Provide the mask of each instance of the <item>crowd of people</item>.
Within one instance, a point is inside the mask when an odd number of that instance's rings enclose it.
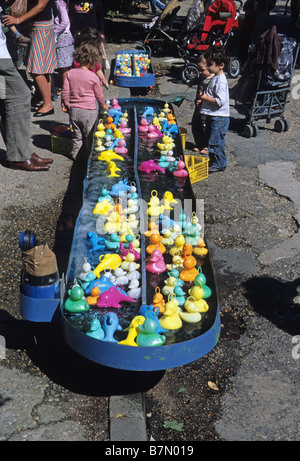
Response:
[[[19,15],[5,14],[7,9],[5,3],[2,7],[2,26],[9,28],[17,43],[28,47],[26,67],[28,72],[32,77],[41,100],[34,108],[34,117],[44,117],[54,113],[51,95],[51,77],[56,69],[59,72],[63,87],[62,110],[70,112],[70,121],[75,127],[76,140],[71,156],[75,158],[82,145],[83,148],[90,135],[87,131],[92,123],[76,121],[75,108],[80,110],[83,120],[87,120],[82,111],[96,111],[96,107],[90,107],[90,101],[97,99],[99,106],[107,109],[103,95],[103,85],[108,85],[103,72],[104,50],[104,19],[101,1],[90,3],[73,0],[35,0],[32,4],[28,0],[26,9]],[[7,47],[6,37],[2,27],[0,33],[0,74],[5,91],[1,106],[1,130],[7,151],[6,157],[8,166],[12,168],[30,171],[47,171],[52,160],[41,158],[31,153],[29,145],[30,133],[31,92],[16,68]],[[24,24],[28,25],[30,36],[26,37],[18,31]],[[70,78],[66,79],[70,68],[74,68]],[[80,98],[80,107],[77,106]]]
[[[100,109],[109,110],[104,98],[103,87],[108,85],[103,71],[103,65],[105,56],[103,11],[99,2],[94,4],[81,3],[77,0],[42,0],[36,0],[35,4],[17,17],[10,14],[3,14],[2,23],[11,29],[17,41],[25,43],[28,47],[27,70],[32,77],[41,97],[41,102],[33,107],[35,117],[44,117],[54,113],[51,95],[51,77],[56,69],[59,73],[62,85],[61,109],[69,114],[72,131],[72,150],[69,156],[74,160],[89,154],[91,148],[93,131]],[[195,141],[194,151],[210,156],[210,172],[225,171],[227,164],[225,150],[225,137],[229,124],[229,101],[228,86],[224,71],[228,58],[225,48],[208,49],[198,60],[199,78],[195,109],[192,121],[192,130]],[[0,39],[0,76],[4,77],[6,90],[4,101],[5,109],[2,114],[1,129],[7,150],[7,164],[12,168],[30,171],[44,171],[49,169],[52,159],[41,158],[30,151],[29,144],[30,132],[31,92],[14,65],[7,49],[5,36],[1,28]],[[31,21],[30,45],[26,41],[26,37],[18,31],[19,26]],[[165,3],[151,0],[151,7],[154,14],[157,8],[164,9]]]

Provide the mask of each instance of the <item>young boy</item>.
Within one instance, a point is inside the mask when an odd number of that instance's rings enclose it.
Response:
[[[207,67],[206,54],[204,53],[200,55],[197,61],[197,66],[199,73],[199,78],[195,79],[195,81],[190,82],[190,86],[197,82],[197,92],[195,102],[195,107],[194,112],[191,123],[192,127],[192,132],[195,144],[193,151],[195,152],[199,152],[206,155],[208,154],[208,139],[206,123],[206,115],[201,113],[200,114],[201,104],[201,95],[207,91],[207,88],[214,74],[210,73]]]
[[[217,172],[224,171],[227,166],[227,158],[225,152],[225,135],[228,129],[230,116],[229,95],[228,85],[224,70],[229,60],[228,55],[225,48],[215,46],[210,49],[206,57],[208,70],[214,75],[206,91],[200,97],[201,103],[200,113],[207,115],[208,139],[208,145],[210,161],[209,172]]]

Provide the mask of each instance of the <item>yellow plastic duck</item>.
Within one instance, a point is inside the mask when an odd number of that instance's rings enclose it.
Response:
[[[163,198],[164,202],[164,208],[167,210],[171,210],[174,209],[170,206],[178,203],[174,198],[173,194],[169,191],[166,191],[164,194]]]
[[[133,318],[130,324],[129,329],[128,335],[126,339],[119,342],[117,343],[119,344],[138,347],[138,346],[135,341],[135,339],[137,336],[139,332],[139,326],[143,324],[146,319],[143,315],[138,315]]]
[[[191,296],[189,297],[188,297],[184,304],[184,306],[187,312],[186,312],[181,309],[180,308],[179,314],[181,319],[188,323],[198,323],[201,319],[202,317],[196,304],[195,299]]]
[[[193,296],[191,296],[186,300],[185,304],[185,308],[189,311],[191,311],[192,307],[195,311],[197,309],[200,313],[204,313],[208,311],[209,307],[207,302],[203,299],[202,298],[198,299]],[[189,298],[192,298],[193,303],[191,306],[189,303]],[[194,305],[195,303],[195,307]]]
[[[106,147],[104,146],[101,138],[96,138],[96,145],[95,150],[97,153],[106,150]]]
[[[114,209],[115,205],[114,205],[112,210],[110,214],[107,217],[107,222],[111,222],[116,223],[122,221],[123,221],[127,218],[123,215],[120,215],[119,212]]]
[[[179,234],[174,240],[174,246],[170,248],[169,253],[171,256],[182,253],[181,252],[185,243],[185,238],[183,234]]]
[[[178,306],[178,302],[173,298],[169,296],[169,299],[165,306],[165,310],[162,316],[159,320],[159,322],[162,328],[169,330],[176,330],[182,327],[182,321],[179,315]]]
[[[167,115],[170,111],[169,104],[166,102],[164,105],[164,109],[162,109],[162,112]]]
[[[124,136],[122,132],[117,128],[115,128],[113,132],[114,138],[124,139]]]
[[[132,230],[130,229],[128,232],[124,232],[119,235],[120,240],[122,243],[126,243],[129,241],[126,238],[126,237],[128,234],[134,237],[136,237]]]
[[[163,129],[162,128],[162,126],[161,126],[158,118],[156,114],[155,113],[152,121],[152,124],[159,130]]]
[[[105,200],[98,202],[97,203],[94,208],[93,213],[94,214],[100,214],[105,215],[112,211],[113,207],[113,206],[106,198]]]
[[[171,237],[172,233],[170,229],[166,229],[163,233],[163,237],[162,238],[161,243],[166,246],[172,246],[174,244],[174,240]]]
[[[193,253],[199,256],[205,256],[208,252],[208,250],[205,243],[204,239],[201,237],[197,240],[197,244],[193,249]]]
[[[183,260],[179,253],[180,252],[178,252],[174,254],[172,258],[172,263],[166,265],[167,269],[167,270],[171,270],[174,268],[178,269],[179,271],[182,267],[183,269]]]
[[[104,138],[106,134],[105,127],[102,120],[99,120],[99,122],[97,126],[97,131],[95,131],[95,137],[98,138]]]
[[[165,112],[161,111],[158,116],[159,122],[162,123],[165,119],[166,121],[166,116]]]
[[[204,293],[204,291],[201,286],[196,285],[194,286],[188,290],[189,295],[193,297],[195,299],[195,303],[197,306],[199,310],[199,312],[207,312],[209,308],[209,306],[207,302],[203,299]]]
[[[165,284],[163,288],[162,287],[162,292],[163,294],[168,296],[168,295],[173,293],[174,291],[175,286],[176,282],[176,278],[171,276],[169,276],[164,282]]]
[[[121,263],[121,268],[126,271],[128,271],[129,267],[129,264],[133,263],[135,266],[135,270],[139,269],[140,268],[140,264],[137,264],[135,261],[135,255],[132,253],[128,253],[124,258],[122,262]]]
[[[127,218],[127,222],[130,227],[130,228],[135,229],[135,228],[139,227],[139,219],[137,219],[135,214],[130,214]]]
[[[159,216],[162,212],[163,214],[164,207],[159,205],[160,204],[160,200],[157,196],[157,191],[153,190],[151,193],[151,197],[149,202],[148,203],[149,206],[147,211],[148,215],[153,216]]]

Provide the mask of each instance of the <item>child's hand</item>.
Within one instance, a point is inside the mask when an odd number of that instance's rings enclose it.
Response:
[[[61,110],[66,113],[67,113],[69,109],[68,106],[67,107],[63,101],[61,101]]]
[[[105,103],[103,106],[103,109],[106,111],[110,110],[109,109],[109,105]]]
[[[104,80],[100,83],[108,90],[109,87],[108,84],[107,80]]]

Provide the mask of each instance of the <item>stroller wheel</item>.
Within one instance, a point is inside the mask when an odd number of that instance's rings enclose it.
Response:
[[[187,84],[192,80],[196,78],[199,78],[199,72],[196,65],[191,64],[187,64],[185,68],[183,69],[182,74],[182,81]]]
[[[253,125],[248,124],[244,127],[244,131],[243,133],[246,138],[251,138],[254,134],[254,130],[252,126]]]
[[[235,57],[231,57],[229,62],[228,69],[228,76],[231,78],[235,78],[239,76],[241,68],[241,65],[239,59]]]
[[[289,127],[289,122],[287,120],[283,119],[277,119],[274,124],[274,128],[276,132],[280,133],[284,131],[288,131]]]

